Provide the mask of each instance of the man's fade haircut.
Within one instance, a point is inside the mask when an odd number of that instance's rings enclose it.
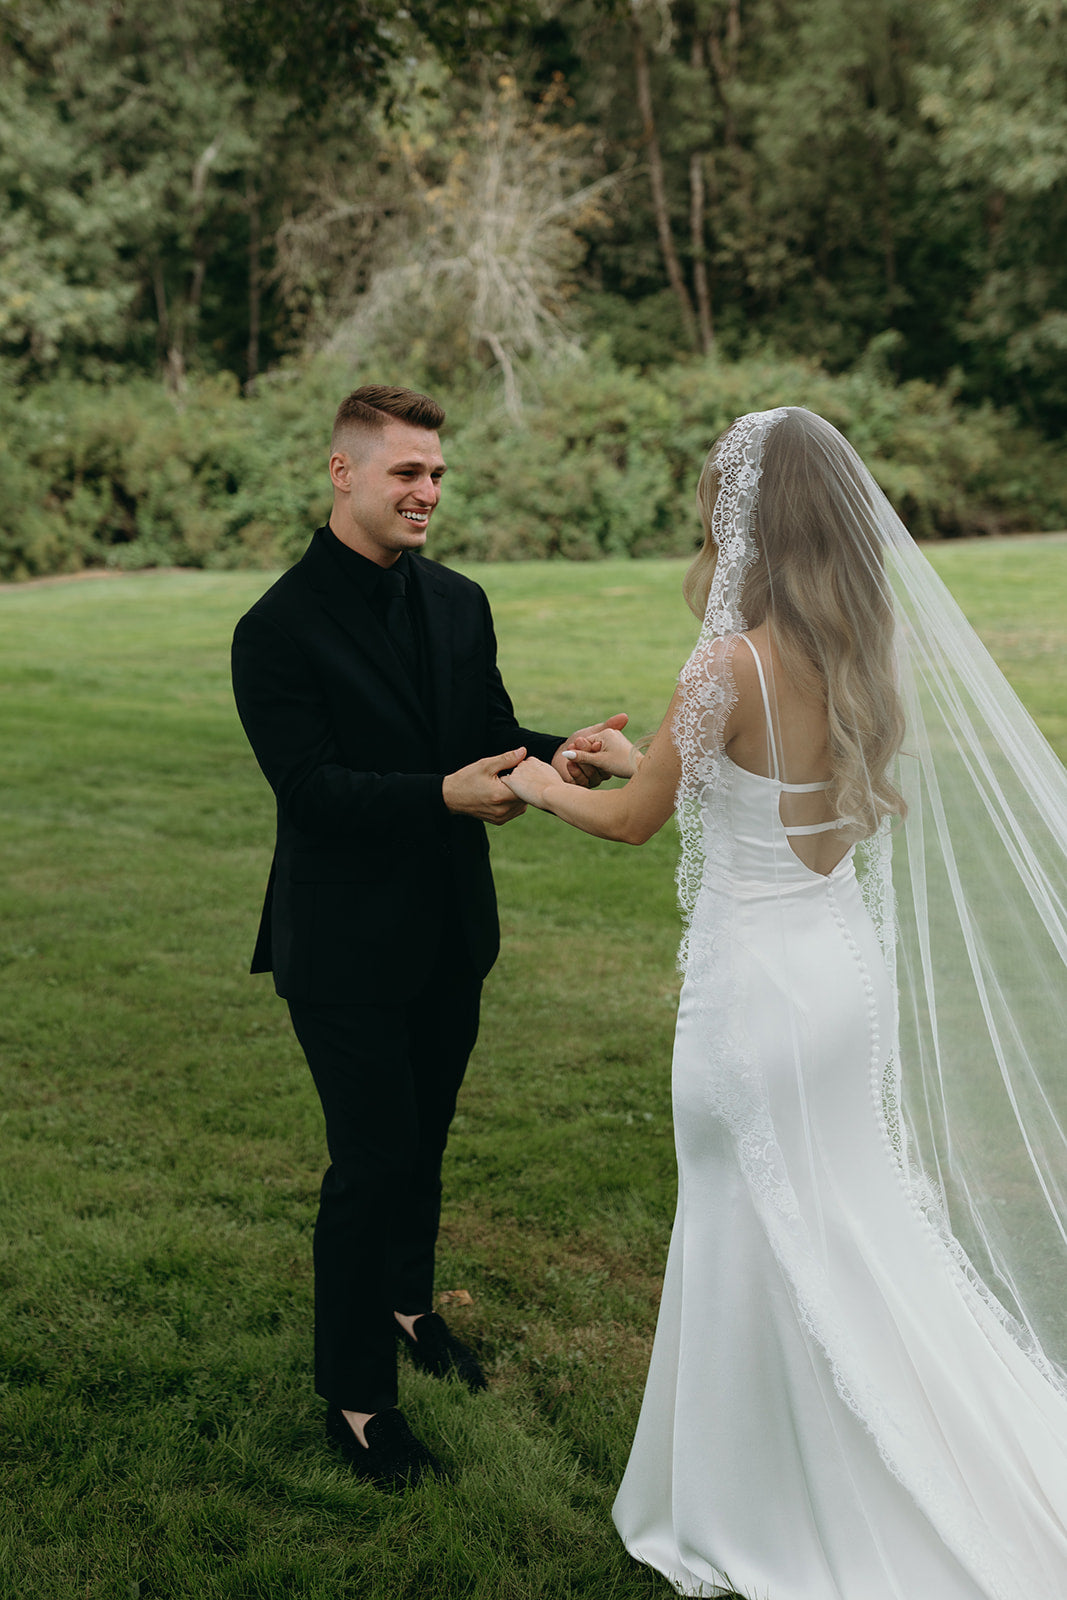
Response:
[[[444,410],[430,397],[409,389],[382,385],[364,385],[350,393],[341,403],[335,417],[330,448],[336,449],[340,441],[354,432],[378,432],[395,419],[417,428],[435,431],[443,425],[445,418]]]

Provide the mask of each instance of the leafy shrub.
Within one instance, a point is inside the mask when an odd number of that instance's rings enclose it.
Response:
[[[440,397],[451,417],[445,441],[451,471],[432,541],[436,556],[496,559],[685,553],[700,534],[692,498],[708,446],[740,412],[793,402],[822,413],[852,440],[917,537],[1067,525],[1067,480],[1057,451],[1002,412],[960,406],[953,388],[916,381],[896,385],[886,372],[887,345],[882,339],[851,372],[834,376],[804,361],[770,355],[741,362],[689,361],[646,375],[615,365],[602,348],[573,363],[531,375],[524,421],[516,427],[493,394],[473,388]],[[325,468],[329,425],[339,395],[370,376],[321,360],[283,370],[245,398],[228,375],[195,382],[179,400],[145,378],[107,387],[56,381],[21,396],[0,383],[0,576],[18,578],[99,566],[275,567],[295,559],[331,504]]]
[[[434,536],[437,553],[484,558],[669,554],[689,551],[700,532],[693,507],[697,476],[709,447],[739,413],[786,404],[803,404],[825,416],[853,442],[915,536],[923,538],[1067,524],[1067,475],[1054,448],[991,407],[965,409],[952,389],[914,381],[897,386],[886,370],[889,343],[883,338],[851,372],[836,377],[807,362],[770,356],[742,362],[690,361],[640,377],[595,355],[545,380],[520,432],[490,406],[465,419],[450,442],[448,495]]]
[[[2,419],[7,449],[0,456],[0,488],[6,488],[5,462],[18,461],[20,493],[5,493],[0,522],[0,569],[5,577],[22,577],[102,565],[121,569],[160,565],[230,568],[282,565],[298,554],[309,527],[322,520],[329,505],[320,428],[311,454],[310,432],[279,398],[274,415],[239,396],[235,381],[225,376],[196,384],[179,403],[151,381],[137,380],[102,390],[88,385],[48,384],[18,402],[8,396]],[[288,426],[276,429],[279,412]]]

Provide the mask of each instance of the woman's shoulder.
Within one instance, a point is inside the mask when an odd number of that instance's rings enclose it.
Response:
[[[763,717],[763,698],[757,664],[751,649],[744,642],[745,634],[731,633],[700,641],[690,656],[679,677],[675,698],[680,705],[694,704],[706,711],[716,708],[725,719],[722,734],[724,746]]]
[[[731,633],[700,641],[691,654],[681,674],[683,681],[688,677],[723,675],[728,671],[739,693],[754,687],[758,693],[760,665],[768,666],[768,645],[766,639],[761,642],[758,630],[751,634]],[[753,652],[754,648],[761,659],[758,664]]]

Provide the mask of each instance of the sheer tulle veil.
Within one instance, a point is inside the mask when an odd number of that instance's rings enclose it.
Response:
[[[716,806],[724,785],[722,733],[734,696],[731,664],[738,635],[764,618],[744,614],[754,593],[773,611],[781,573],[767,550],[761,520],[790,518],[790,497],[830,496],[839,563],[863,571],[891,610],[889,639],[906,732],[886,776],[905,807],[886,808],[883,782],[873,774],[865,837],[857,841],[857,870],[899,998],[895,1037],[872,1063],[872,1096],[901,1185],[926,1226],[949,1251],[964,1291],[1001,1324],[1050,1383],[1067,1392],[1067,774],[853,449],[828,422],[790,406],[742,417],[723,435],[713,460],[717,489],[710,531],[718,553],[699,640],[684,671],[674,730],[683,765],[678,811],[682,840],[678,887],[687,921],[681,961],[691,978],[730,935],[725,912],[705,912],[701,886],[728,878],[730,841]],[[834,1349],[833,1306],[819,1303],[818,1236],[793,1237],[788,1198],[774,1169],[773,1130],[755,1125],[739,1131],[751,1152],[751,1170],[775,1219],[773,1230],[813,1329],[830,1351],[843,1393],[869,1422],[878,1399],[864,1396],[863,1352]],[[730,1058],[744,1075],[744,1021],[721,995],[707,997],[711,1022],[732,1038]],[[864,650],[871,617],[849,612],[851,588],[834,595],[857,652]],[[750,1109],[758,1100],[750,1083],[736,1103]]]

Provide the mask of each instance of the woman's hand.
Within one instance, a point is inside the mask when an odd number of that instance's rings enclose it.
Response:
[[[509,787],[518,799],[541,809],[546,809],[545,797],[548,790],[564,791],[567,787],[563,779],[553,767],[532,756],[520,762],[510,773],[501,774],[501,781]]]
[[[663,724],[651,742],[647,754],[639,754],[619,730],[604,725],[572,735],[573,742],[558,751],[552,766],[531,758],[518,763],[506,776],[501,771],[500,782],[520,801],[550,812],[569,824],[595,836],[637,845],[651,837],[674,811],[679,779],[678,753],[671,733],[682,693],[677,689]],[[631,779],[620,787],[608,789],[589,787],[567,781],[558,768],[572,749],[583,764],[588,763],[594,774],[617,775]]]
[[[580,749],[567,749],[562,752],[565,759],[579,760],[583,766],[594,766],[606,776],[629,778],[633,776],[641,759],[640,754],[620,730],[606,728],[595,736],[583,739]]]

